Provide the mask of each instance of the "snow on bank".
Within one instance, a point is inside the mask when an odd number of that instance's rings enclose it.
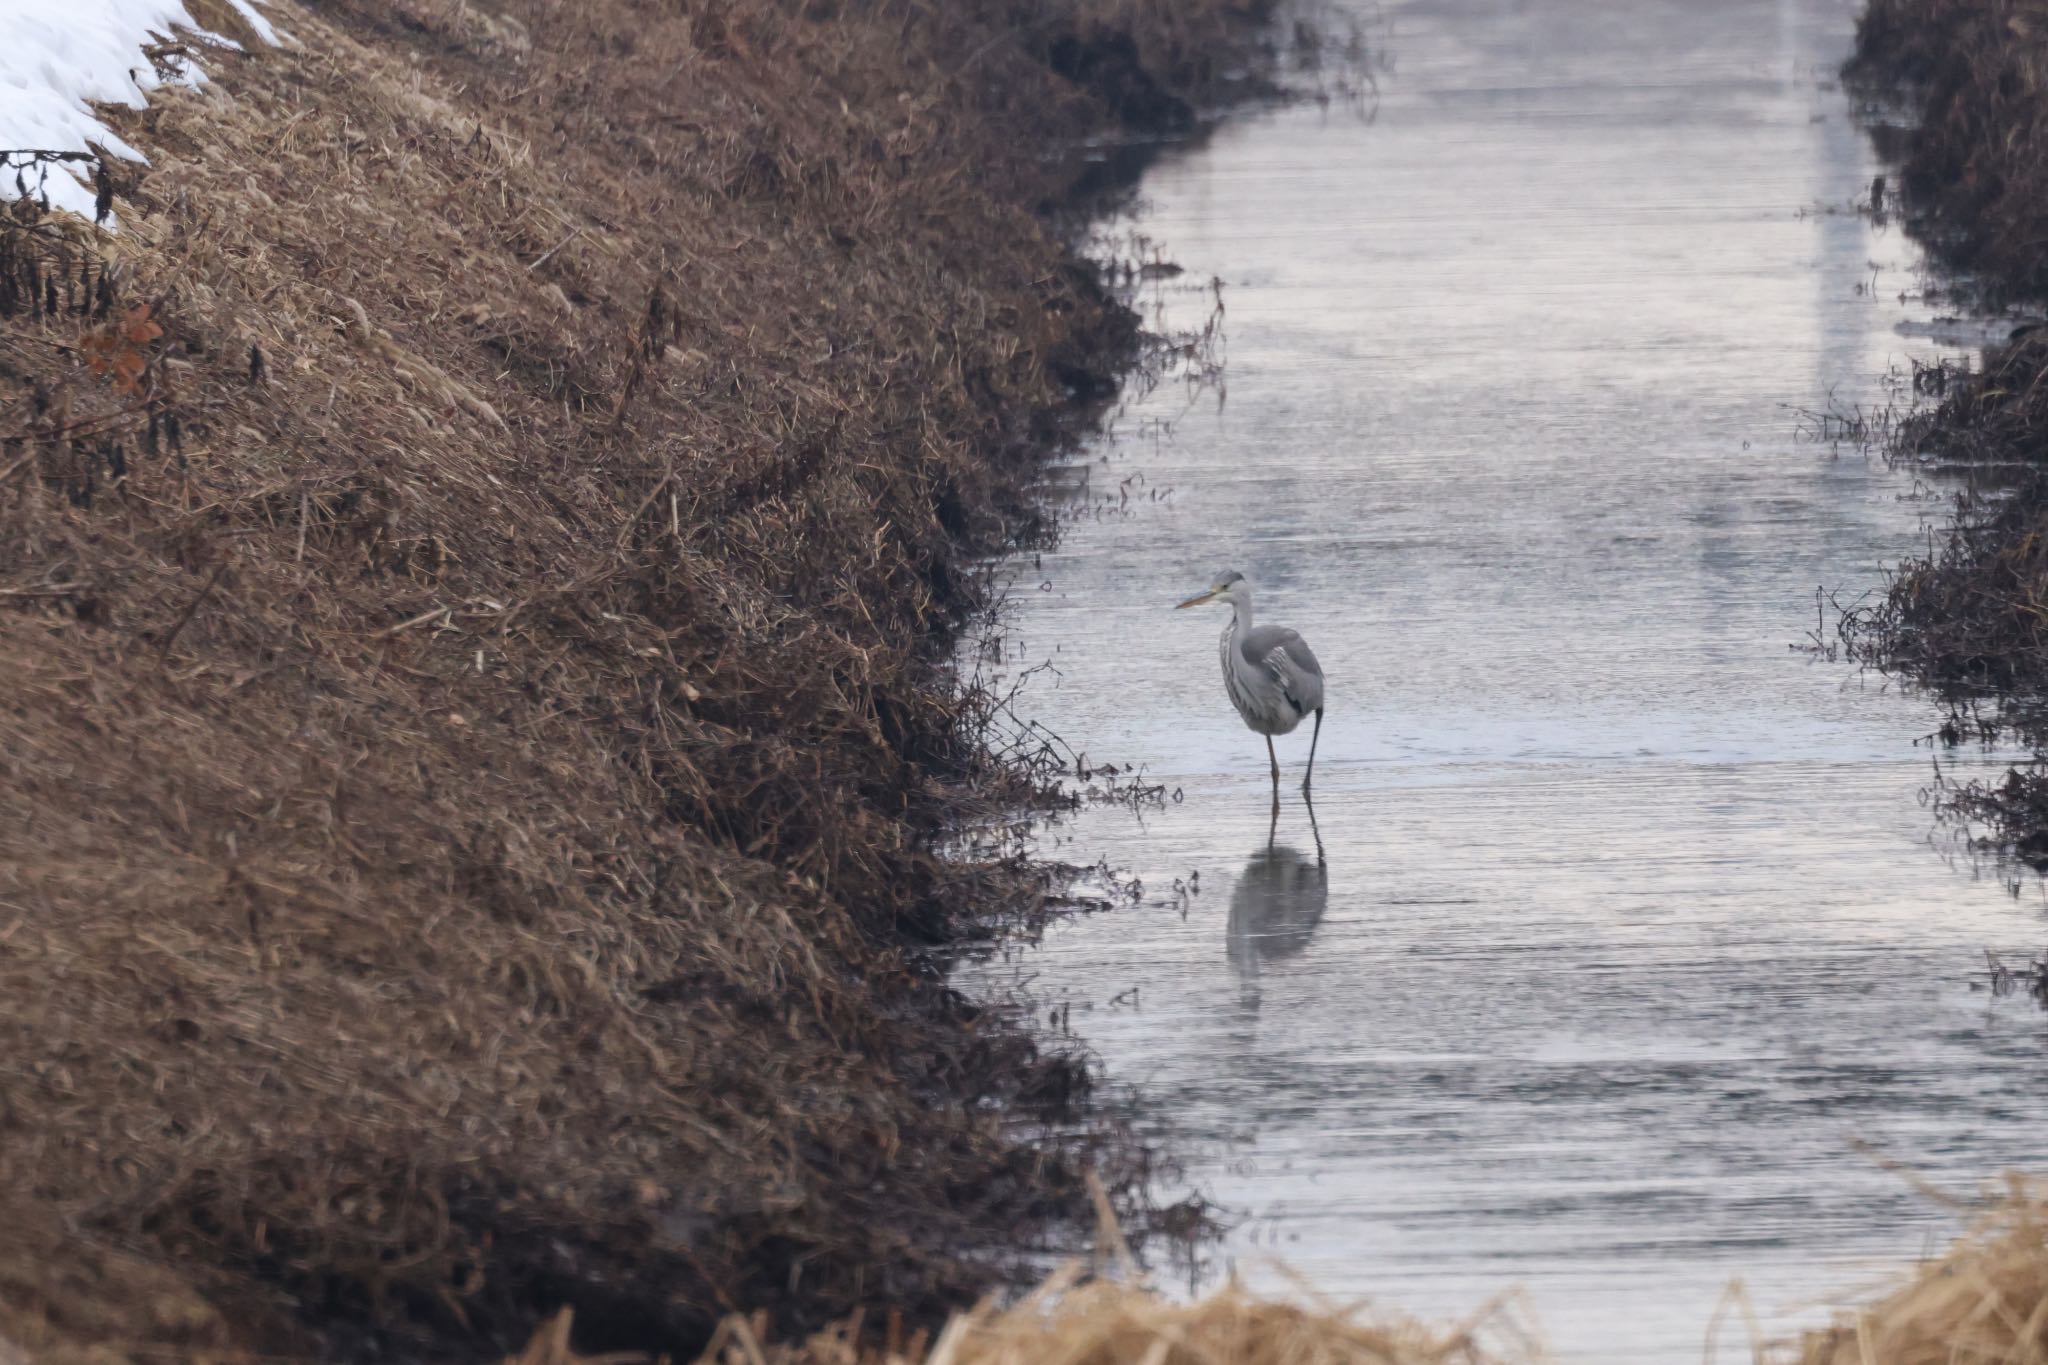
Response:
[[[85,151],[89,142],[121,156],[147,160],[100,122],[86,102],[92,100],[140,108],[159,78],[142,48],[157,36],[169,36],[174,25],[203,32],[179,0],[0,0],[0,154],[10,150]],[[92,217],[95,193],[65,166],[50,167],[46,183],[51,205]],[[270,24],[244,0],[226,0],[264,42],[277,41]],[[13,171],[0,173],[0,196],[13,194]],[[194,63],[186,62],[187,80],[201,79]],[[35,188],[35,171],[26,174],[31,190]]]

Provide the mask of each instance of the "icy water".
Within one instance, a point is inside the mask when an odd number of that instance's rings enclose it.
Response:
[[[1805,438],[1794,408],[1885,404],[1886,374],[1932,354],[1909,241],[1853,210],[1879,166],[1836,79],[1855,14],[1842,0],[1424,0],[1385,7],[1372,34],[1391,60],[1372,120],[1308,106],[1242,119],[1148,172],[1137,226],[1189,272],[1152,293],[1167,325],[1199,324],[1211,275],[1225,282],[1228,402],[1162,389],[1067,473],[1086,505],[1056,553],[1020,565],[1008,667],[1050,660],[1024,708],[1094,760],[1139,765],[1172,795],[1158,808],[1096,808],[1045,833],[1045,852],[1141,878],[1137,902],[1064,924],[1039,947],[969,972],[973,989],[1064,1006],[1112,1080],[1141,1090],[1196,1187],[1244,1216],[1214,1262],[1274,1288],[1280,1260],[1324,1291],[1449,1318],[1518,1285],[1564,1360],[1698,1361],[1716,1302],[1738,1276],[1771,1331],[1806,1323],[1946,1240],[1955,1220],[1884,1161],[1962,1194],[2042,1152],[2048,1024],[2036,1008],[1969,989],[1986,947],[2026,950],[2042,939],[2040,902],[1941,854],[1924,802],[1933,706],[1794,648],[1815,624],[1815,589],[1869,590],[1943,510],[1909,472]],[[1271,842],[1265,750],[1227,706],[1215,650],[1224,612],[1169,609],[1227,567],[1251,577],[1262,618],[1302,629],[1330,679],[1314,806],[1324,861],[1297,788],[1308,731],[1280,740],[1289,783]]]

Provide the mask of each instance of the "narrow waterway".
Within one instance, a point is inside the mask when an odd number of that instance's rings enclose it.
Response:
[[[1984,949],[2034,946],[2041,910],[1929,843],[1930,703],[1795,648],[1816,625],[1815,588],[1869,590],[1944,509],[1910,473],[1817,440],[1794,410],[1884,406],[1912,357],[1932,357],[1910,241],[1853,210],[1879,167],[1836,76],[1854,31],[1848,0],[1414,0],[1377,9],[1372,35],[1389,59],[1372,119],[1309,105],[1242,120],[1150,170],[1135,225],[1188,272],[1154,294],[1165,326],[1199,325],[1216,275],[1227,307],[1227,403],[1166,386],[1067,473],[1085,506],[1056,552],[1019,566],[1008,666],[1048,661],[1024,708],[1093,760],[1137,765],[1175,797],[1154,808],[1098,807],[1045,832],[1044,852],[1140,878],[1138,902],[1060,925],[1040,947],[967,971],[974,990],[1063,1006],[1112,1079],[1144,1093],[1194,1186],[1244,1216],[1213,1264],[1280,1288],[1282,1261],[1324,1291],[1450,1318],[1518,1285],[1565,1360],[1697,1361],[1716,1301],[1737,1276],[1772,1330],[1814,1320],[1831,1294],[1870,1286],[1950,1235],[1956,1219],[1884,1162],[1961,1193],[2042,1153],[2048,1025],[2035,1007],[1969,989]],[[1330,679],[1312,827],[1297,786],[1309,734],[1280,740],[1288,786],[1271,841],[1265,749],[1228,707],[1215,651],[1224,612],[1169,609],[1225,568],[1251,578],[1262,618],[1301,629]]]

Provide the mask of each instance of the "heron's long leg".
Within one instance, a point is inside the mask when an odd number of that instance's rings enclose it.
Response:
[[[1323,716],[1322,708],[1317,709],[1315,726],[1312,736],[1311,754],[1309,758],[1307,771],[1302,786],[1303,792],[1308,792],[1311,788],[1315,750],[1319,736],[1320,726]]]
[[[1280,775],[1280,771],[1271,735],[1266,735],[1266,741],[1268,746],[1272,780],[1274,785],[1277,799],[1277,785]]]

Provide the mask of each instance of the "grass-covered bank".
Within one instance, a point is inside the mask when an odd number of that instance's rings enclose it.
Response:
[[[1893,440],[1898,454],[1978,470],[1943,540],[1929,556],[1902,564],[1882,605],[1847,622],[1851,641],[1863,656],[1939,688],[1959,709],[1946,733],[1953,742],[1968,738],[1983,724],[1980,701],[1996,698],[2001,720],[2037,733],[2034,704],[2048,689],[2048,333],[2022,327],[1973,373],[1933,375],[1939,402],[1901,422]],[[2009,0],[1870,0],[1859,24],[1857,52],[1848,73],[1881,97],[1904,99],[1912,120],[1899,145],[1901,203],[1907,222],[1953,276],[1959,304],[1984,308],[2033,305],[2048,297],[2048,15]],[[2034,859],[2048,854],[2048,783],[2028,767],[1999,784],[1947,793],[1957,810],[1983,823],[1991,843]]]
[[[1907,99],[1916,117],[1900,151],[1900,177],[1910,224],[1941,260],[1980,278],[1997,295],[2048,296],[2048,143],[2048,21],[2034,5],[2009,0],[1866,0],[1849,75]]]
[[[1115,128],[1182,129],[1256,57],[1261,0],[844,3],[839,0],[350,0],[274,11],[291,45],[202,55],[212,81],[111,117],[151,165],[117,167],[114,238],[13,203],[0,218],[0,1055],[0,1344],[52,1359],[288,1355],[486,1357],[569,1304],[586,1345],[692,1350],[731,1309],[765,1309],[789,1333],[867,1306],[930,1323],[1001,1278],[1007,1254],[1087,1204],[1078,1161],[1006,1136],[998,1111],[1067,1093],[1076,1073],[947,992],[917,951],[1030,886],[934,858],[929,839],[967,791],[996,783],[939,643],[982,593],[970,563],[1029,522],[1031,475],[1129,355],[1133,325],[1046,223],[1074,175],[1060,148]]]

